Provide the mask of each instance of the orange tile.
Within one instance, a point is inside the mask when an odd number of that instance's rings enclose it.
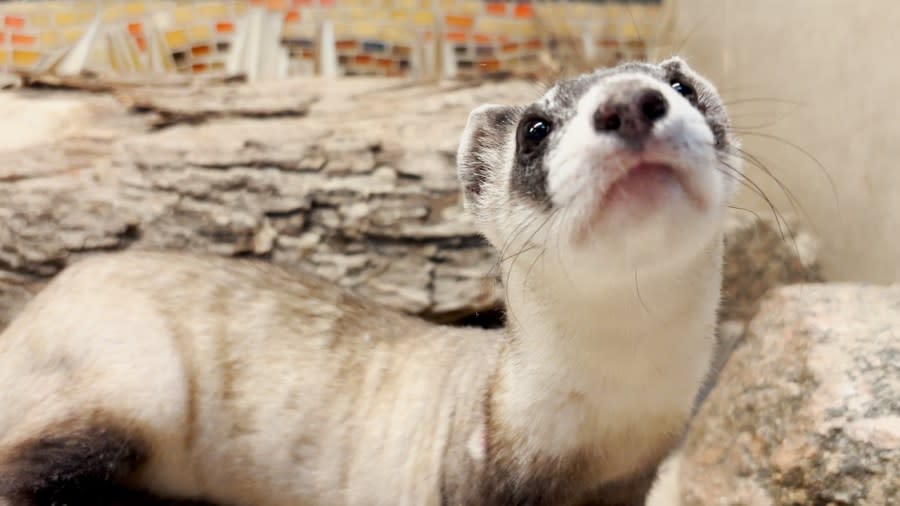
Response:
[[[514,16],[520,18],[529,18],[533,16],[533,10],[531,4],[521,3],[515,6],[514,11]]]
[[[19,34],[11,34],[11,44],[15,46],[28,46],[33,45],[36,41],[36,37],[31,35]]]
[[[283,10],[286,8],[286,4],[285,0],[267,0],[266,4],[269,9],[275,11]]]
[[[463,32],[448,32],[446,36],[446,40],[453,42],[467,42],[468,38],[467,34]]]
[[[486,4],[486,10],[487,14],[491,15],[502,16],[506,15],[507,6],[505,2],[491,2]]]
[[[285,23],[295,23],[301,21],[301,13],[297,10],[293,10],[286,12],[284,20]]]
[[[140,23],[134,22],[136,23],[128,23],[127,28],[128,32],[134,36],[140,36],[142,33],[142,27],[141,23]]]
[[[8,28],[24,28],[26,21],[24,17],[19,16],[7,15],[4,20],[4,26]]]
[[[376,65],[383,68],[391,68],[393,65],[393,60],[385,58],[381,58],[376,61]]]
[[[309,6],[312,4],[312,0],[292,0],[292,6],[296,7],[305,6]]]
[[[224,21],[222,22],[216,22],[215,29],[217,33],[230,33],[234,31],[234,24],[231,22]]]
[[[517,43],[504,43],[501,48],[503,52],[507,52],[514,51],[519,49],[519,44]]]
[[[142,36],[138,36],[134,37],[135,42],[139,50],[142,52],[146,51],[146,39]]]
[[[494,72],[500,70],[500,61],[493,59],[491,60],[486,60],[479,62],[478,66],[480,70],[487,72]]]
[[[208,67],[207,64],[201,63],[196,63],[191,66],[191,71],[197,73],[206,71]]]
[[[319,0],[319,5],[322,7],[334,7],[335,5],[335,0]]]
[[[0,33],[0,44],[3,44],[5,41],[5,33],[1,32]]]
[[[542,43],[540,39],[533,39],[527,42],[526,41],[525,47],[529,49],[538,49],[542,47]]]
[[[196,57],[201,56],[207,55],[211,53],[211,47],[207,45],[202,45],[198,46],[191,47],[191,54]]]
[[[335,44],[336,50],[351,50],[356,49],[358,45],[357,41],[353,40],[338,40]]]
[[[371,56],[365,55],[357,55],[354,59],[354,63],[361,65],[367,65],[372,63],[373,59]]]
[[[465,29],[470,29],[474,23],[474,19],[472,16],[446,15],[445,20],[448,26]]]
[[[473,37],[473,41],[477,43],[487,44],[491,43],[493,38],[489,35],[485,34],[474,34]]]

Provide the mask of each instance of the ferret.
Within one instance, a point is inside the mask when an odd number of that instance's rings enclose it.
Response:
[[[483,105],[470,112],[456,158],[464,204],[482,234],[499,251],[508,322],[503,330],[442,326],[388,309],[310,274],[293,273],[261,261],[175,253],[132,251],[92,257],[68,267],[46,286],[0,336],[0,496],[13,506],[99,504],[205,503],[231,506],[643,505],[658,465],[679,442],[691,415],[695,396],[710,369],[721,280],[724,213],[736,187],[739,162],[723,104],[713,85],[676,57],[659,63],[631,62],[560,81],[529,106]]]

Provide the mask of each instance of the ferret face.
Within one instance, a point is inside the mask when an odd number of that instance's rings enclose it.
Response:
[[[715,88],[678,58],[657,64],[630,63],[589,73],[558,84],[529,106],[482,106],[471,113],[458,153],[459,175],[464,188],[465,201],[485,235],[505,255],[527,250],[545,253],[544,261],[552,259],[579,272],[586,269],[633,274],[633,270],[692,255],[710,242],[719,229],[723,212],[737,185],[740,167],[736,142],[729,133],[727,116]]]

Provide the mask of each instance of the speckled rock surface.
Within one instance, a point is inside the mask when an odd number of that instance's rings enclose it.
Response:
[[[742,343],[735,349],[717,385],[700,410],[690,430],[680,462],[680,479],[683,505],[894,505],[900,496],[900,285],[889,287],[822,284],[778,288],[764,300]]]
[[[824,281],[819,255],[820,242],[796,218],[789,215],[757,214],[734,208],[727,217],[725,227],[725,251],[723,265],[723,285],[717,332],[717,348],[712,367],[712,371],[699,395],[701,401],[715,384],[719,374],[737,343],[743,338],[750,320],[757,314],[760,300],[772,289],[786,285]]]

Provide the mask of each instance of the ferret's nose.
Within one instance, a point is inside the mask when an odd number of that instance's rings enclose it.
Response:
[[[630,142],[639,142],[649,135],[654,123],[664,117],[668,111],[668,104],[663,94],[658,90],[650,88],[642,88],[617,99],[611,99],[599,107],[594,115],[594,127],[597,132],[603,134],[615,134]]]

